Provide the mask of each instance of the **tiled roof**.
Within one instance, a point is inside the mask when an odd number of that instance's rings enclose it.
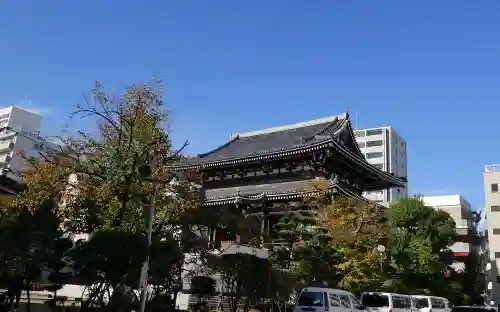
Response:
[[[193,168],[200,169],[255,163],[275,159],[300,155],[331,146],[337,151],[340,160],[351,165],[355,170],[359,170],[359,174],[367,178],[378,186],[369,185],[367,189],[379,189],[404,186],[405,178],[399,178],[378,169],[368,163],[362,154],[355,140],[348,113],[342,115],[289,125],[232,135],[228,142],[209,152],[185,160],[179,164],[172,167],[173,170],[180,171]]]
[[[312,189],[309,184],[311,180],[300,180],[296,181],[287,181],[264,184],[222,188],[210,189],[205,190],[205,205],[217,205],[231,203],[247,203],[258,202],[266,199],[271,200],[285,200],[298,198],[302,198],[307,195],[311,195]],[[357,194],[350,191],[338,184],[332,183],[330,185],[332,192],[336,192],[349,197],[358,198],[367,202],[368,200]]]
[[[245,159],[254,158],[268,158],[274,156],[280,156],[280,154],[298,153],[317,146],[322,143],[332,139],[348,141],[352,143],[347,147],[354,153],[361,155],[359,148],[355,142],[354,137],[348,137],[353,135],[347,113],[343,115],[319,119],[311,121],[250,132],[232,135],[231,139],[226,143],[211,151],[186,160],[179,167],[205,166],[210,167],[214,165],[227,162],[231,164]]]

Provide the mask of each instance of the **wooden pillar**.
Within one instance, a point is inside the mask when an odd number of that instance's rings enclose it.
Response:
[[[266,231],[265,216],[266,215],[264,211],[262,211],[261,218],[260,217],[261,225],[260,231],[261,249],[262,247],[263,249],[266,236],[265,229]]]
[[[260,230],[262,246],[263,248],[264,241],[269,238],[269,206],[267,203],[263,203],[262,207],[261,208],[261,232]]]
[[[246,219],[248,215],[248,212],[246,211],[246,207],[240,203],[239,204],[239,200],[237,200],[235,204],[237,209],[241,212],[242,216]],[[241,244],[241,235],[237,234],[236,237],[236,244],[239,245]]]

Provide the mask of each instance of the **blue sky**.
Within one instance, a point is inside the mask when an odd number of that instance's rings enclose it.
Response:
[[[82,98],[82,92],[90,90],[94,81],[99,80],[112,92],[128,84],[146,82],[155,77],[163,78],[167,88],[166,103],[171,110],[175,142],[179,144],[185,139],[190,140],[189,153],[203,152],[227,140],[230,132],[256,129],[339,114],[347,110],[359,113],[359,127],[392,126],[407,140],[410,191],[430,195],[460,193],[476,207],[483,205],[482,171],[485,164],[500,163],[499,127],[500,107],[500,2],[491,0],[478,2],[469,0],[377,1],[327,0],[323,1],[267,0],[238,1],[222,0],[200,1],[183,0],[119,1],[7,0],[0,3],[0,104],[15,104],[40,109],[44,114],[44,134],[59,134],[67,120],[67,115]],[[73,122],[71,128],[86,128],[84,122]]]

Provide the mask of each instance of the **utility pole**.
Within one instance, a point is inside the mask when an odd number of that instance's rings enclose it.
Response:
[[[147,222],[147,231],[146,235],[147,239],[147,253],[145,258],[142,264],[139,284],[140,294],[140,312],[144,312],[146,307],[147,296],[148,290],[148,272],[149,268],[150,252],[152,241],[153,221],[155,213],[155,196],[156,190],[153,181],[153,192],[151,196],[151,201],[149,209],[148,217]],[[139,169],[139,173],[142,178],[147,178],[151,175],[152,171],[149,166],[141,166]]]
[[[156,184],[165,185],[171,185],[177,179],[185,181],[184,177],[176,174],[174,178],[169,181],[156,180],[152,176],[152,170],[147,164],[138,168],[139,174],[141,178],[145,181],[150,181],[153,185],[153,192],[151,196],[151,201],[149,210],[148,214],[147,227],[147,254],[141,268],[141,272],[139,284],[140,294],[140,308],[139,312],[145,312],[147,299],[148,287],[148,273],[150,257],[150,252],[152,241],[153,224],[155,213],[156,188],[155,186]],[[191,184],[192,188],[194,186],[202,196],[203,199],[203,188],[198,185]]]
[[[148,218],[147,223],[147,252],[145,260],[144,260],[141,268],[140,283],[140,312],[145,312],[146,303],[148,288],[148,272],[149,268],[150,252],[152,241],[153,220],[155,213],[155,189],[153,189],[153,193],[151,197],[151,202],[149,210]]]

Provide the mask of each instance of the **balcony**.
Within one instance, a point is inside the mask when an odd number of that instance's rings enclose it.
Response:
[[[11,130],[2,130],[4,131],[0,131],[0,138],[4,139],[9,137],[17,135],[16,134],[16,132]]]
[[[0,152],[2,152],[8,150],[12,150],[14,147],[14,143],[10,141],[3,141],[5,142],[0,142]]]
[[[472,228],[456,226],[456,231],[457,235],[462,236],[473,235],[477,235],[476,230]]]
[[[10,153],[6,153],[8,154],[1,154],[0,157],[0,165],[6,164],[7,163],[11,160],[11,156]]]
[[[484,172],[487,173],[500,172],[500,164],[492,164],[490,165],[486,165],[484,168]]]

